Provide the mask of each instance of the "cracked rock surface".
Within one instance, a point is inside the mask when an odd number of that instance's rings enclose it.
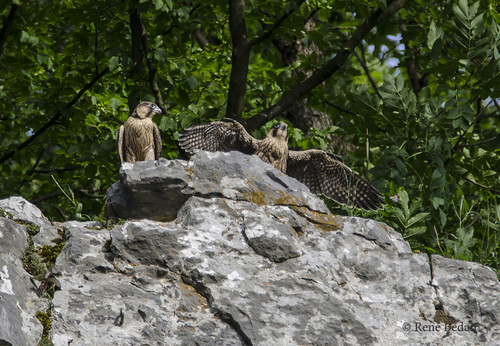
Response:
[[[153,162],[122,166],[120,186],[111,188],[112,209],[119,215],[141,201],[144,217],[137,211],[133,219],[108,231],[95,229],[95,223],[69,222],[58,225],[65,228],[65,244],[53,270],[63,288],[54,295],[51,337],[55,345],[335,345],[500,345],[500,285],[493,271],[479,264],[414,253],[400,235],[384,224],[367,219],[332,216],[320,199],[308,192],[307,188],[254,157],[235,153],[212,153],[198,152],[191,161]],[[161,216],[151,218],[152,209]],[[166,200],[171,185],[172,199]],[[165,215],[174,215],[170,222]]]
[[[41,297],[39,293],[30,281],[30,276],[24,269],[21,259],[28,245],[26,226],[7,218],[0,217],[0,346],[16,346],[37,345],[42,335],[43,327],[35,316],[37,311],[45,311],[48,306],[47,300]],[[23,222],[33,222],[46,227],[50,224],[36,207],[21,197],[12,197],[0,201],[0,208],[6,212],[10,213],[13,219]]]

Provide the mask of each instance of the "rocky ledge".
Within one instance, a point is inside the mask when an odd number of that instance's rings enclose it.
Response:
[[[196,153],[190,162],[161,160],[122,165],[120,181],[108,191],[109,214],[133,219],[108,231],[95,222],[69,222],[51,225],[36,208],[20,197],[0,201],[0,208],[10,213],[7,218],[0,218],[0,345],[35,345],[43,329],[34,316],[36,311],[45,309],[48,303],[33,286],[19,261],[27,245],[26,226],[15,222],[21,220],[40,225],[40,232],[32,238],[36,247],[46,245],[62,231],[64,244],[52,270],[62,287],[52,298],[50,339],[54,345],[335,345],[500,345],[500,286],[494,271],[479,264],[414,253],[400,235],[384,224],[361,218],[332,216],[320,199],[309,193],[306,187],[252,156],[235,153]]]

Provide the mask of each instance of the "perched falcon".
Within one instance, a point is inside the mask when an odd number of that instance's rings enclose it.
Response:
[[[338,156],[314,149],[303,151],[288,150],[288,129],[286,123],[278,123],[273,126],[265,138],[261,140],[256,139],[249,134],[240,123],[232,119],[223,119],[218,121],[207,124],[196,125],[186,128],[180,135],[178,142],[183,149],[192,153],[194,149],[198,149],[210,151],[229,151],[234,150],[249,154],[256,154],[265,162],[269,163],[279,170],[303,183],[315,194],[321,194],[338,202],[353,207],[366,210],[379,210],[385,204],[383,197],[376,189],[346,166]]]
[[[137,161],[156,160],[160,158],[162,149],[162,143],[158,126],[152,121],[153,115],[162,113],[161,109],[153,103],[145,101],[140,103],[124,124],[120,128],[118,134],[118,152],[121,163],[126,162],[134,163]]]

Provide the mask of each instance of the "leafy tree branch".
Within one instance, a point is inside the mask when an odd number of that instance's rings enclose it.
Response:
[[[476,182],[466,177],[465,176],[465,180],[466,180],[471,183],[482,188],[487,190],[493,193],[493,194],[500,195],[500,191],[496,190],[497,189],[490,188],[482,184]]]
[[[153,57],[150,53],[148,40],[147,36],[147,32],[144,26],[141,14],[137,14],[137,16],[131,16],[131,20],[138,21],[133,25],[140,29],[142,46],[145,58],[148,66],[149,74],[149,84],[156,101],[156,103],[160,108],[164,114],[166,114],[166,110],[162,96],[158,86],[157,79],[157,69],[153,61]]]
[[[71,167],[63,168],[55,169],[57,168],[52,169],[40,170],[33,170],[32,173],[45,174],[57,173],[73,171],[83,168],[80,166],[73,166]]]
[[[142,59],[143,53],[141,36],[142,38],[142,31],[143,27],[141,24],[141,19],[139,13],[135,9],[129,11],[129,16],[131,35],[131,53],[133,64],[133,66],[129,73],[128,77],[135,83],[140,83],[139,78],[141,74],[143,66]],[[138,105],[140,101],[138,97],[131,97],[128,99],[129,113],[131,114]]]
[[[245,0],[229,0],[229,22],[232,42],[233,46],[232,53],[232,63],[226,114],[227,117],[232,118],[242,123],[245,122],[242,115],[244,100],[246,91],[248,70],[250,54],[252,47],[260,43],[271,36],[274,31],[287,19],[294,10],[287,12],[280,18],[260,36],[252,40],[248,39],[247,27],[245,17]],[[305,0],[299,0],[295,8],[299,8]]]
[[[356,31],[346,43],[341,51],[329,62],[318,70],[310,77],[282,97],[277,103],[246,121],[246,128],[251,131],[261,127],[267,122],[278,116],[294,103],[314,88],[328,79],[342,67],[356,47],[374,27],[404,7],[409,0],[395,0],[384,10],[380,9],[376,10]]]
[[[4,163],[26,147],[30,144],[48,129],[56,123],[62,117],[64,113],[59,109],[54,117],[53,117],[38,130],[26,140],[15,148],[0,158],[0,164]],[[109,67],[107,67],[102,71],[81,89],[75,97],[62,108],[65,110],[69,109],[77,102],[78,102],[83,95],[87,90],[91,89],[94,84],[102,77],[109,72]]]
[[[254,39],[249,43],[251,47],[252,47],[260,43],[271,36],[274,31],[281,26],[284,21],[295,11],[295,8],[298,8],[306,1],[304,0],[300,0],[296,5],[294,9],[293,9],[288,12],[287,12],[281,17],[272,25],[268,28],[266,28],[265,32],[260,36]]]
[[[325,100],[324,101],[325,103],[334,108],[342,112],[347,113],[353,115],[359,115],[357,113],[342,107],[329,101]]]

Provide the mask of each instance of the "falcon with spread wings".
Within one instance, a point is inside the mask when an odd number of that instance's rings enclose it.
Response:
[[[315,194],[321,194],[342,204],[365,210],[376,210],[381,209],[385,203],[380,192],[346,166],[339,157],[321,150],[313,149],[302,151],[288,150],[288,128],[286,123],[275,123],[265,138],[261,140],[256,139],[249,134],[240,123],[232,119],[221,119],[223,120],[206,124],[196,125],[186,128],[180,135],[178,140],[180,147],[191,153],[196,149],[211,151],[229,151],[233,150],[242,152],[246,154],[257,154],[263,161],[272,165],[277,169],[303,183]]]

